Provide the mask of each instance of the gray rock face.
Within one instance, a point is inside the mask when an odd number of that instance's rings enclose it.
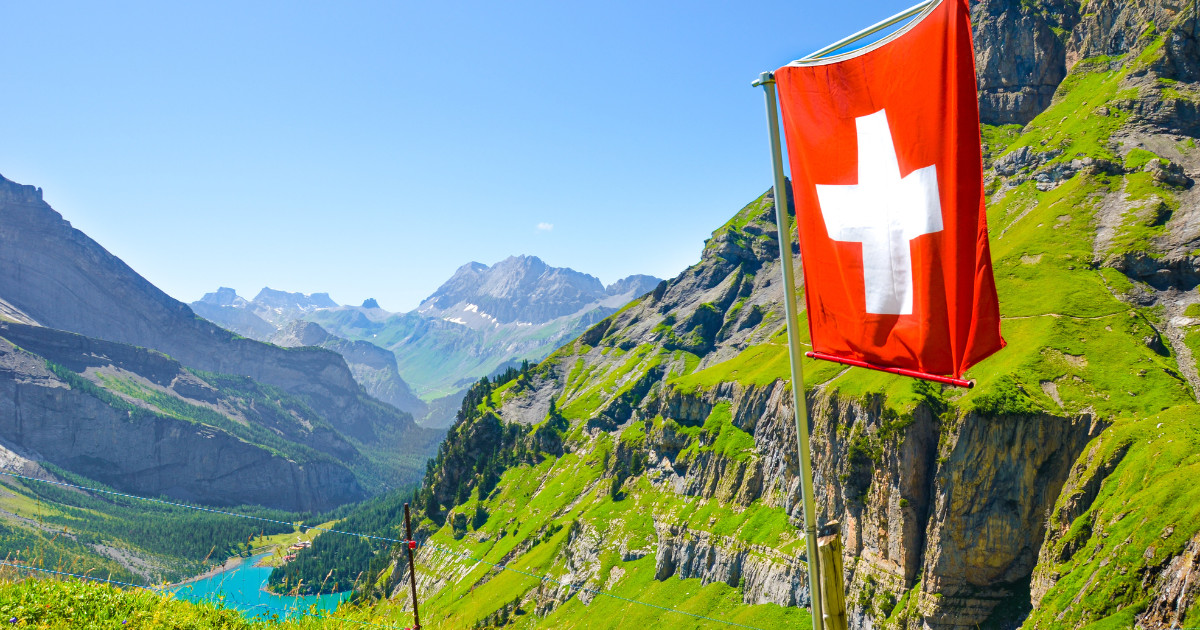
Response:
[[[981,121],[987,124],[1025,124],[1048,106],[1058,85],[1067,74],[1067,47],[1058,33],[1072,28],[1079,18],[1075,3],[1062,0],[1044,0],[1036,9],[1018,0],[985,0],[972,5],[973,34],[975,43]]]
[[[1184,627],[1185,622],[1190,621],[1187,614],[1200,599],[1200,535],[1196,535],[1189,543],[1182,553],[1172,559],[1158,575],[1154,589],[1155,595],[1146,611],[1137,617],[1141,627],[1152,628]]]
[[[1148,24],[1174,27],[1166,43],[1166,59],[1153,70],[1162,77],[1182,81],[1196,81],[1200,76],[1200,47],[1192,24],[1196,18],[1188,4],[1174,0],[1147,0],[1143,2],[1128,2],[1121,0],[1096,0],[1082,3],[1069,0],[981,0],[971,8],[976,56],[981,121],[986,124],[1026,124],[1049,105],[1055,91],[1070,70],[1081,60],[1103,56],[1125,55],[1135,49]],[[1196,108],[1188,103],[1172,102],[1162,117],[1194,121],[1198,119]],[[1194,126],[1176,124],[1174,128],[1195,130]]]
[[[361,455],[326,425],[305,427],[290,416],[256,416],[252,419],[315,449],[334,455],[295,461],[220,428],[167,416],[132,398],[124,398],[93,385],[83,388],[63,380],[46,366],[47,357],[73,371],[131,379],[193,407],[229,412],[233,407],[220,391],[182,369],[176,361],[152,351],[88,338],[51,329],[14,325],[0,325],[0,439],[31,453],[36,461],[46,461],[125,491],[150,496],[164,495],[181,500],[224,506],[255,504],[294,511],[325,510],[366,496],[352,472],[334,458],[353,463]],[[77,383],[90,382],[83,375]]]
[[[706,584],[717,583],[743,587],[743,601],[752,604],[774,603],[784,606],[808,606],[807,564],[801,557],[784,555],[771,548],[755,545],[746,545],[734,540],[726,540],[705,531],[690,531],[685,528],[665,525],[657,528],[658,540],[655,552],[655,580],[664,580],[674,577],[681,579],[696,578]]]

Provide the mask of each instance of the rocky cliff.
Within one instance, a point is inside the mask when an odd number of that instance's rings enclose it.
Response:
[[[195,375],[167,356],[151,351],[40,327],[0,323],[0,440],[44,461],[128,492],[150,496],[164,496],[212,505],[256,504],[295,511],[323,510],[367,496],[349,467],[367,464],[356,448],[299,402],[244,381],[236,392],[216,376]]]

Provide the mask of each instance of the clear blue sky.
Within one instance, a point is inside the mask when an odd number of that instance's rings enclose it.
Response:
[[[387,310],[410,310],[461,265],[472,260],[491,264],[511,254],[529,254],[597,276],[607,283],[636,272],[671,277],[696,260],[705,237],[771,184],[762,91],[748,85],[756,76],[911,5],[911,0],[865,0],[765,2],[525,2],[340,3],[10,2],[1,5],[0,175],[44,188],[47,201],[73,223],[166,292],[186,302],[225,285],[250,298],[263,286],[302,292],[327,291],[341,304],[376,297]]]

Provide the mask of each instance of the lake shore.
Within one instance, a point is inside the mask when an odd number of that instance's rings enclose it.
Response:
[[[219,575],[225,572],[233,570],[239,567],[248,560],[253,561],[257,563],[270,554],[269,552],[246,558],[236,556],[228,558],[222,565],[214,567],[203,573],[169,585],[166,588],[180,587]]]

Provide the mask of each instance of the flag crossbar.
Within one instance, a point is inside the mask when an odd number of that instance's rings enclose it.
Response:
[[[846,46],[861,40],[920,13],[931,5],[935,4],[938,0],[925,0],[886,19],[835,42],[797,60],[798,62],[811,61],[824,57]]]
[[[909,369],[876,365],[860,360],[813,351],[809,351],[804,354],[810,358],[822,360],[879,371],[966,388],[974,388],[975,381],[935,375]]]

